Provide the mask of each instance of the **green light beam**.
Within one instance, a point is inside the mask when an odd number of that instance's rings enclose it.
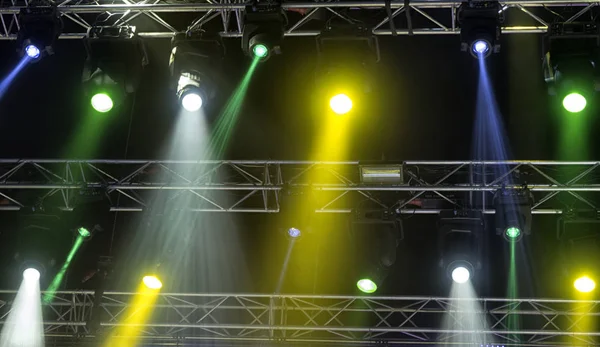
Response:
[[[516,252],[517,242],[511,240],[510,245],[510,257],[509,272],[507,294],[509,299],[517,299],[518,293],[518,284],[517,271]],[[508,329],[512,331],[518,331],[520,324],[518,315],[514,314],[508,314]],[[513,337],[518,338],[517,335]]]
[[[210,149],[212,152],[212,158],[220,158],[224,152],[235,127],[252,77],[261,58],[256,57],[253,60],[249,68],[244,77],[230,98],[227,102],[225,107],[219,116],[212,138]]]
[[[44,295],[43,302],[47,304],[51,303],[55,293],[58,289],[71,262],[74,258],[78,250],[81,246],[85,238],[81,235],[78,235],[76,240],[66,259],[57,275],[56,275],[46,291]]]

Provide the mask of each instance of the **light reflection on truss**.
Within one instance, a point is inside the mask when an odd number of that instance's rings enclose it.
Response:
[[[170,38],[175,32],[196,30],[206,27],[209,22],[220,21],[220,34],[227,37],[240,37],[243,26],[244,2],[235,0],[209,0],[205,2],[178,2],[159,0],[128,1],[82,1],[66,0],[59,3],[58,8],[66,24],[62,38],[81,38],[92,24],[117,26],[126,25],[135,25],[137,17],[143,16],[158,24],[155,28],[140,28],[139,32],[141,36],[157,38],[161,37]],[[283,9],[301,11],[303,16],[291,20],[286,30],[286,36],[314,36],[319,34],[319,30],[306,27],[320,7],[338,17],[349,22],[357,22],[353,14],[370,12],[369,18],[375,18],[372,23],[366,23],[375,35],[440,34],[457,34],[459,30],[455,24],[455,13],[461,1],[429,0],[411,0],[407,7],[403,1],[391,1],[392,18],[408,15],[423,24],[408,27],[399,23],[395,25],[395,32],[388,28],[389,17],[380,10],[385,8],[385,1],[294,2],[284,2]],[[505,16],[509,19],[514,14],[514,20],[509,20],[511,24],[503,28],[504,33],[545,33],[549,23],[556,21],[576,21],[599,4],[599,0],[527,0],[525,1],[501,1],[504,7]],[[18,0],[12,0],[0,9],[0,39],[13,39],[20,28],[16,14],[26,4]],[[176,13],[182,16],[167,16],[158,14]],[[196,19],[189,21],[190,16],[198,15]],[[560,13],[566,9],[566,13]]]
[[[566,209],[573,209],[597,211],[600,198],[600,162],[558,162],[530,161],[491,162],[409,161],[403,163],[405,182],[397,185],[367,185],[360,182],[358,162],[259,161],[154,161],[132,160],[16,160],[0,159],[0,210],[16,210],[34,207],[56,208],[69,211],[76,207],[82,196],[91,193],[104,196],[112,211],[143,211],[156,196],[163,196],[173,209],[182,209],[201,212],[238,212],[279,213],[279,195],[284,190],[313,190],[316,202],[315,211],[319,213],[348,213],[359,204],[363,207],[395,210],[400,213],[415,214],[439,213],[441,209],[460,209],[473,207],[493,214],[492,196],[496,190],[529,188],[534,195],[533,214],[557,214]],[[505,174],[497,175],[500,166]]]
[[[600,302],[544,299],[475,299],[477,304],[462,305],[457,299],[425,297],[399,297],[280,295],[238,294],[176,294],[160,294],[153,310],[153,318],[144,325],[144,338],[155,343],[174,341],[184,343],[189,340],[206,340],[240,342],[272,341],[305,343],[352,344],[390,343],[403,344],[442,344],[449,339],[469,345],[473,345],[473,336],[486,336],[486,342],[506,345],[535,346],[598,345],[600,332],[582,330],[580,324],[587,319],[594,319],[600,315]],[[45,333],[48,339],[88,338],[92,336],[86,325],[93,315],[94,292],[59,292],[45,311]],[[104,331],[118,325],[134,293],[106,292],[100,303],[100,325]],[[466,329],[458,316],[474,315],[488,323],[483,331]],[[4,320],[10,310],[10,302],[17,293],[13,291],[0,291],[0,320]],[[520,321],[520,330],[511,330],[507,327],[509,316]],[[444,328],[440,327],[443,317],[451,322]],[[465,307],[479,307],[481,311],[466,311]]]

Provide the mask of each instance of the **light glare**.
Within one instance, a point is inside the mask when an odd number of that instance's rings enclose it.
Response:
[[[301,235],[301,231],[299,229],[291,227],[288,231],[288,235],[293,238],[296,238],[300,236]]]
[[[24,280],[31,281],[38,281],[40,277],[40,273],[37,269],[33,268],[26,268],[28,269],[24,270],[23,275]]]
[[[476,54],[485,54],[489,49],[489,43],[483,40],[476,40],[473,45],[473,49]]]
[[[143,281],[144,285],[150,289],[158,289],[162,288],[162,282],[155,276],[153,275],[143,276]]]
[[[99,112],[104,113],[108,112],[112,109],[114,105],[112,99],[108,94],[104,93],[98,93],[94,95],[93,95],[91,99],[91,104],[94,109]]]
[[[258,44],[253,47],[253,53],[256,57],[260,58],[264,58],[267,56],[268,52],[268,48],[263,44]]]
[[[511,239],[515,239],[519,236],[521,232],[519,228],[517,227],[510,227],[506,229],[506,236]]]
[[[182,106],[186,111],[193,112],[197,111],[202,107],[203,101],[202,97],[197,93],[196,93],[191,92],[186,94],[182,97],[181,102]]]
[[[452,272],[452,278],[454,282],[461,284],[467,282],[470,278],[470,272],[466,267],[462,266],[457,266]]]
[[[31,59],[36,59],[40,57],[40,49],[34,45],[31,44],[26,46],[25,51],[28,57],[33,58]]]
[[[348,113],[352,108],[353,104],[351,99],[345,94],[337,94],[330,99],[330,106],[334,113],[341,115]]]
[[[373,293],[377,290],[377,286],[375,282],[370,279],[359,279],[361,280],[357,281],[357,286],[359,290],[365,293]]]
[[[564,97],[563,102],[563,106],[567,111],[572,113],[576,113],[580,112],[584,110],[587,104],[586,98],[579,93],[571,93]]]
[[[588,293],[594,290],[595,288],[595,282],[594,280],[587,276],[584,276],[577,278],[574,283],[574,287],[580,292],[584,293]]]

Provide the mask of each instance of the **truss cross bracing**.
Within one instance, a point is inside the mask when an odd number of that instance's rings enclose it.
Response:
[[[341,344],[361,344],[380,343],[441,345],[449,341],[461,345],[490,344],[528,346],[556,346],[599,345],[600,332],[582,328],[600,315],[600,302],[544,299],[458,299],[427,297],[399,297],[279,295],[235,294],[161,294],[154,305],[152,318],[143,325],[143,338],[158,344],[170,341],[181,343],[191,340],[205,340],[239,342],[277,341],[282,342]],[[97,317],[102,335],[112,327],[119,326],[135,293],[106,292],[95,306],[94,292],[59,292],[43,313],[46,338],[57,340],[74,338],[85,339],[94,337],[88,328],[91,317]],[[0,321],[5,321],[16,293],[12,291],[0,291]],[[469,325],[468,321],[474,319],[487,322],[476,329]],[[519,322],[520,329],[509,328],[509,318]]]
[[[238,0],[212,0],[193,2],[170,0],[99,0],[67,0],[57,2],[64,23],[63,38],[81,38],[92,25],[114,26],[131,25],[140,25],[138,32],[141,36],[157,38],[163,37],[170,38],[175,32],[192,31],[202,29],[215,31],[226,37],[236,37],[241,35],[245,2]],[[395,23],[395,33],[389,25],[389,17],[382,11],[385,7],[385,1],[350,1],[284,2],[282,6],[288,13],[287,36],[317,36],[324,25],[317,25],[313,19],[319,17],[319,13],[324,11],[329,15],[351,23],[361,22],[368,26],[375,35],[440,34],[456,34],[460,31],[455,22],[456,10],[461,2],[440,0],[411,0],[407,4],[403,1],[392,1],[390,7],[392,17]],[[598,5],[599,0],[530,0],[512,1],[501,1],[507,19],[503,33],[541,33],[546,31],[549,24],[556,21],[574,21],[580,19],[589,20],[591,11]],[[0,39],[14,39],[20,27],[17,16],[20,9],[26,6],[27,0],[11,0],[3,2],[0,8]],[[141,18],[147,19],[156,25],[140,22]]]
[[[84,203],[89,196],[105,199],[112,211],[134,212],[147,210],[157,198],[163,198],[168,208],[205,212],[239,212],[276,213],[280,211],[280,196],[282,191],[293,192],[312,191],[314,208],[317,213],[348,213],[359,205],[364,208],[388,209],[407,214],[422,214],[437,213],[441,210],[473,208],[493,213],[493,195],[499,189],[516,189],[529,188],[534,196],[532,210],[533,214],[558,214],[568,209],[597,211],[600,203],[600,162],[509,161],[505,162],[449,161],[407,161],[402,163],[403,182],[395,185],[365,184],[360,182],[360,162],[259,161],[173,161],[105,160],[72,161],[64,160],[5,160],[0,160],[0,210],[59,209],[69,211]]]

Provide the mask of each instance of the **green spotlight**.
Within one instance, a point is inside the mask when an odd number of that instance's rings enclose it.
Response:
[[[108,112],[109,111],[113,108],[114,104],[112,99],[108,94],[104,93],[97,93],[91,97],[91,104],[94,109],[99,112],[104,113]]]
[[[520,228],[516,227],[512,226],[514,227],[508,227],[505,232],[507,237],[510,239],[515,239],[519,237],[521,233],[521,232]]]
[[[269,51],[266,45],[262,44],[257,44],[253,46],[252,50],[255,57],[260,58],[265,58],[268,54]]]
[[[377,286],[375,282],[370,279],[366,278],[362,279],[361,279],[357,282],[357,286],[359,290],[365,293],[373,293],[377,290]]]
[[[77,229],[79,230],[78,231],[79,235],[83,237],[83,238],[87,238],[91,236],[91,232],[86,228],[85,227],[81,227]]]
[[[565,110],[572,113],[576,113],[580,112],[586,108],[587,102],[586,98],[580,93],[575,92],[569,94],[565,96],[562,103]]]

